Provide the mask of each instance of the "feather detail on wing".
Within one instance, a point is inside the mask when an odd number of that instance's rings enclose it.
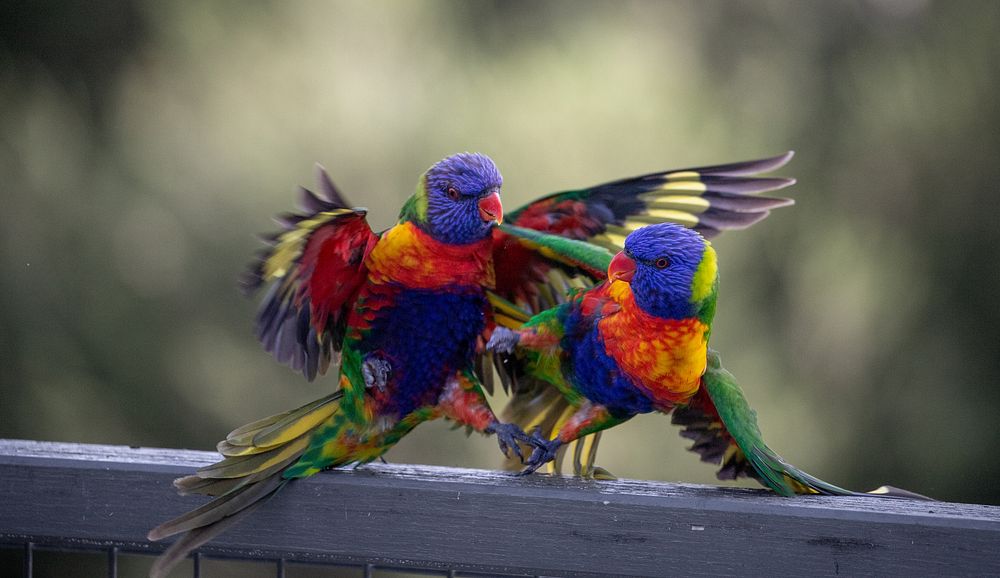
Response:
[[[269,247],[261,251],[241,281],[245,292],[250,295],[266,284],[271,284],[257,314],[256,333],[265,348],[280,361],[303,373],[310,380],[327,371],[341,347],[347,315],[368,272],[363,261],[378,240],[365,219],[366,210],[345,208],[344,199],[321,166],[318,170],[319,194],[301,188],[300,204],[305,213],[281,215],[277,220],[283,227],[282,231],[264,238]]]
[[[588,242],[602,247],[614,253],[620,250],[627,235],[636,229],[652,223],[673,222],[695,229],[708,239],[726,230],[743,229],[767,217],[771,209],[794,204],[791,199],[758,194],[784,188],[796,182],[790,178],[754,176],[783,167],[793,156],[792,151],[771,158],[721,165],[664,171],[614,181],[588,188],[554,193],[507,214],[507,223],[516,227]],[[553,267],[551,255],[541,255],[522,240],[513,243],[508,228],[502,227],[494,235],[494,258],[497,277],[497,294],[537,312],[539,294],[549,284],[548,273]],[[604,277],[604,270],[595,272],[570,270],[568,277],[589,286]]]

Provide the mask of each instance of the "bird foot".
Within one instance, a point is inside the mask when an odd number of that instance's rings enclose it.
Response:
[[[391,366],[388,361],[375,356],[369,356],[363,361],[361,369],[366,388],[370,388],[374,387],[380,390],[384,390],[391,372]]]
[[[528,444],[532,443],[531,438],[520,429],[517,425],[510,423],[495,422],[482,431],[487,434],[495,434],[501,451],[505,457],[510,457],[511,449],[523,463],[524,457],[518,441]]]
[[[486,350],[495,352],[508,354],[513,352],[520,339],[520,336],[517,332],[505,327],[497,326],[494,330],[486,346]]]
[[[524,476],[529,475],[545,464],[555,459],[559,449],[564,443],[557,439],[549,440],[541,436],[541,427],[536,427],[532,432],[529,441],[530,444],[534,446],[534,450],[526,462],[526,467],[517,475]]]

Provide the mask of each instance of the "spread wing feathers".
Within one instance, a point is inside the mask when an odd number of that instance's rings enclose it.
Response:
[[[323,170],[318,168],[319,195],[302,188],[300,201],[304,214],[284,214],[277,219],[284,229],[263,239],[269,246],[260,252],[241,282],[245,293],[251,294],[265,284],[271,284],[257,314],[256,333],[265,348],[280,361],[303,373],[310,380],[327,371],[340,349],[345,329],[347,314],[367,273],[363,260],[378,239],[366,221],[364,209],[350,209],[343,206],[344,199]]]
[[[155,563],[151,576],[162,576],[194,549],[216,536],[284,486],[289,481],[280,474],[303,454],[314,431],[337,412],[343,393],[339,391],[294,410],[268,417],[234,430],[217,446],[224,457],[221,461],[197,470],[196,474],[176,479],[174,484],[182,495],[194,493],[217,496],[202,506],[158,526],[149,532],[148,540],[156,541],[184,532],[188,533],[172,545]]]
[[[797,494],[863,495],[832,485],[790,465],[765,445],[756,420],[756,413],[749,405],[734,377],[722,367],[719,353],[709,350],[708,367],[702,379],[704,395],[699,394],[685,410],[675,409],[674,422],[685,426],[682,435],[696,440],[691,450],[701,454],[702,460],[721,464],[720,479],[734,479],[741,475],[751,476],[777,493],[787,496]]]
[[[514,225],[578,239],[590,239],[601,234],[609,224],[623,226],[631,219],[643,217],[643,222],[673,221],[699,230],[707,237],[726,229],[743,228],[765,217],[770,209],[793,204],[790,199],[754,195],[758,193],[777,190],[794,184],[794,179],[773,177],[757,177],[753,175],[774,170],[785,165],[793,156],[792,151],[771,158],[721,165],[664,171],[614,181],[584,189],[553,193],[508,214],[508,221]],[[615,237],[601,239],[620,246]]]
[[[590,242],[614,252],[620,250],[626,236],[635,229],[651,223],[674,222],[697,230],[707,238],[726,230],[745,228],[767,217],[771,209],[793,204],[791,199],[758,195],[791,186],[795,181],[789,178],[754,176],[783,167],[793,156],[792,151],[770,158],[722,165],[665,171],[613,181],[585,189],[566,191],[546,196],[508,214],[507,219],[513,226]],[[497,273],[497,293],[515,302],[530,301],[551,266],[552,255],[540,256],[529,248],[508,242],[511,228],[503,227],[495,235],[494,261]],[[604,278],[604,270],[584,272],[591,280]]]

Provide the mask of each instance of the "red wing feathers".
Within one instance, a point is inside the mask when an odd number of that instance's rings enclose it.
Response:
[[[255,332],[267,351],[311,380],[328,369],[343,340],[348,312],[353,305],[358,291],[367,276],[364,260],[378,239],[366,221],[364,209],[350,209],[343,206],[344,200],[322,168],[318,168],[319,195],[301,188],[300,204],[306,214],[286,214],[277,218],[284,230],[264,238],[270,246],[261,252],[242,280],[244,291],[250,294],[269,282],[271,286],[258,311]]]

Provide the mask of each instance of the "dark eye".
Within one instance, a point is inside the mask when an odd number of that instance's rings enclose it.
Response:
[[[665,257],[660,257],[654,262],[655,266],[659,269],[664,269],[669,267],[670,263],[669,259]]]
[[[453,186],[449,186],[446,191],[448,196],[453,200],[457,201],[461,197],[460,193],[457,188]]]

